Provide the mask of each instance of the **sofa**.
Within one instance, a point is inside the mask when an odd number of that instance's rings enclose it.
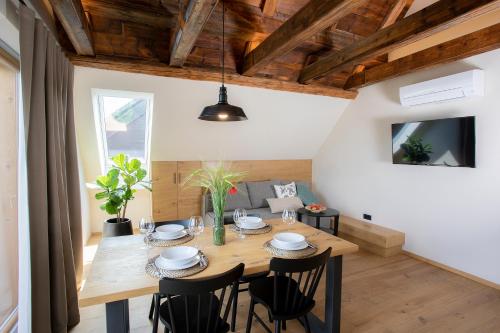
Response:
[[[241,182],[236,184],[237,194],[227,196],[225,211],[224,216],[225,224],[233,223],[232,217],[235,209],[242,208],[246,210],[248,215],[258,216],[265,220],[268,219],[281,218],[281,213],[277,213],[273,214],[266,199],[271,198],[276,198],[276,194],[274,189],[274,185],[284,185],[293,181],[291,180],[268,180],[264,181]],[[202,214],[206,223],[213,226],[214,216],[210,194],[203,195],[202,204]],[[302,181],[295,181],[297,186],[302,185],[310,189],[310,183]]]

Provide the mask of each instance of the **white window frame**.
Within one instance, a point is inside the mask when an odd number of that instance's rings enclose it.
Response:
[[[145,166],[146,170],[150,170],[151,133],[154,99],[154,95],[151,93],[120,90],[103,89],[91,88],[94,116],[98,147],[100,159],[101,172],[105,175],[113,163],[110,160],[111,156],[108,156],[108,150],[106,138],[105,123],[105,119],[103,110],[102,97],[135,98],[145,99],[147,102],[146,110],[145,149]]]

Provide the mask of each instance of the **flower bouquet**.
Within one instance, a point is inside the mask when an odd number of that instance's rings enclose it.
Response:
[[[213,239],[214,245],[225,245],[224,214],[227,194],[236,194],[238,189],[234,186],[237,182],[242,180],[246,173],[244,172],[234,172],[225,167],[222,162],[219,162],[215,165],[211,165],[207,163],[203,168],[195,170],[194,172],[185,179],[184,184],[188,184],[192,186],[199,186],[203,188],[211,194],[211,198],[214,211],[214,218]]]

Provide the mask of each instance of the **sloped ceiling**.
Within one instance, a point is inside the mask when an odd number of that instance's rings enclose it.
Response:
[[[349,100],[330,97],[310,95],[228,85],[229,103],[243,107],[249,119],[244,122],[222,123],[206,122],[196,119],[203,107],[217,102],[219,84],[215,83],[170,78],[86,68],[76,67],[74,93],[76,124],[80,153],[84,166],[86,181],[93,181],[100,172],[99,158],[91,95],[91,88],[135,91],[154,93],[154,102],[151,156],[153,160],[276,159],[308,159],[313,157],[332,130],[341,114],[350,102]]]

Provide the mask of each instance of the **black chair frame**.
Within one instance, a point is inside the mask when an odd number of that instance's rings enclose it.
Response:
[[[176,279],[164,278],[159,281],[159,293],[154,295],[155,301],[155,306],[153,322],[153,333],[157,333],[159,320],[165,325],[165,332],[178,333],[182,332],[191,333],[198,333],[202,332],[209,333],[228,332],[231,327],[227,323],[229,312],[234,302],[234,298],[237,293],[239,282],[238,282],[244,271],[244,264],[242,263],[228,271],[209,278],[195,279]],[[182,319],[175,315],[174,312],[179,313],[179,308],[175,308],[176,304],[183,307]],[[165,300],[161,305],[161,295]],[[219,296],[215,295],[217,291],[220,291]],[[224,311],[222,305],[226,303]],[[180,327],[183,321],[185,326]],[[192,313],[191,309],[197,309]],[[230,293],[226,292],[229,287]],[[208,298],[208,309],[206,302]],[[226,299],[227,293],[230,296]],[[206,319],[202,316],[206,314]]]
[[[281,328],[286,329],[286,320],[302,319],[301,324],[305,325],[306,332],[310,333],[310,327],[307,315],[315,306],[314,296],[323,272],[331,253],[331,248],[329,248],[322,253],[308,258],[298,259],[292,259],[272,258],[270,264],[270,270],[273,275],[263,279],[251,282],[249,286],[249,291],[251,298],[246,331],[248,333],[251,331],[252,319],[255,317],[258,322],[265,328],[267,332],[272,332],[260,317],[255,313],[254,308],[256,304],[260,304],[267,308],[270,321],[274,321],[275,333],[281,332]]]

